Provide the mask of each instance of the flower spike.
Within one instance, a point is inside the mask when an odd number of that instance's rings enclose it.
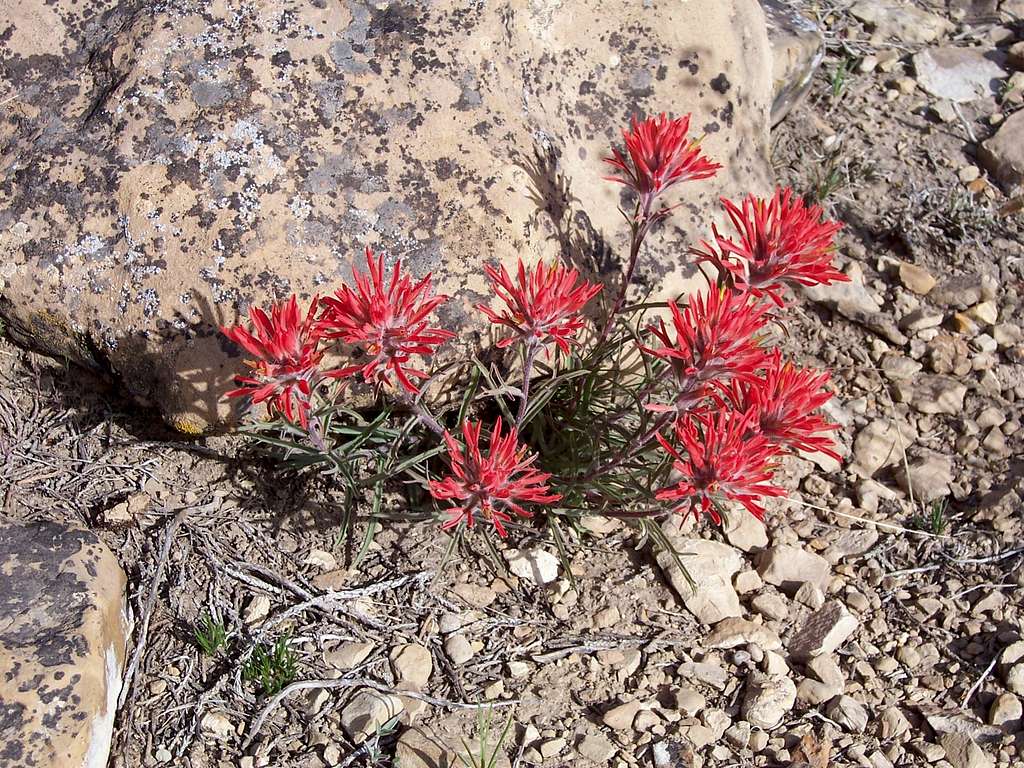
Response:
[[[228,398],[246,397],[254,404],[266,403],[269,414],[279,413],[293,423],[297,421],[304,429],[308,428],[311,391],[324,375],[319,368],[323,353],[318,350],[319,339],[315,317],[319,299],[315,296],[304,317],[300,311],[296,296],[292,295],[287,301],[272,305],[269,311],[253,306],[248,310],[252,331],[241,325],[221,327],[221,332],[255,358],[244,362],[253,372],[248,375],[234,377],[240,387],[225,394]]]
[[[477,305],[493,324],[508,327],[513,333],[497,342],[499,347],[506,347],[521,339],[528,343],[556,344],[563,353],[568,353],[573,338],[585,323],[579,313],[588,302],[601,291],[601,286],[581,279],[577,270],[555,264],[548,266],[541,264],[527,270],[521,258],[518,263],[517,277],[515,282],[504,267],[485,266],[485,272],[495,294],[507,306],[500,314],[482,303]]]
[[[480,449],[482,422],[464,423],[462,430],[464,446],[458,442],[446,430],[444,438],[448,451],[451,474],[440,480],[430,481],[429,488],[431,495],[439,501],[449,501],[454,505],[448,510],[449,518],[442,526],[444,530],[463,524],[470,529],[478,516],[490,522],[500,537],[506,536],[505,523],[511,520],[513,515],[528,519],[532,514],[521,505],[525,503],[549,504],[561,500],[561,495],[550,492],[547,482],[551,476],[532,467],[537,457],[518,442],[518,433],[514,427],[506,434],[502,434],[502,421],[499,416],[491,432],[489,452],[485,456]]]
[[[345,378],[358,374],[369,384],[391,385],[393,376],[401,387],[411,394],[418,394],[419,390],[412,378],[425,379],[429,375],[409,365],[413,355],[427,356],[433,353],[436,346],[453,337],[453,332],[430,326],[427,317],[449,297],[432,293],[430,273],[414,285],[408,274],[403,274],[400,261],[395,263],[389,282],[385,282],[383,256],[376,257],[368,246],[365,253],[368,275],[354,269],[355,290],[345,285],[332,296],[326,297],[321,301],[323,312],[319,327],[324,338],[335,339],[363,348],[370,358],[365,362],[337,370],[332,375],[337,378]]]
[[[762,435],[751,431],[757,413],[723,409],[714,414],[691,414],[674,422],[675,436],[682,450],[676,448],[658,433],[657,439],[674,460],[673,465],[681,477],[675,485],[657,491],[656,499],[677,502],[676,510],[684,515],[691,514],[697,519],[707,513],[716,524],[721,524],[721,517],[716,505],[728,501],[739,503],[758,519],[763,520],[765,511],[760,502],[762,497],[782,497],[786,491],[771,484],[777,448]]]
[[[832,395],[826,388],[830,378],[827,372],[798,368],[789,362],[783,362],[781,353],[775,349],[769,358],[763,378],[737,383],[733,396],[736,406],[743,410],[752,409],[756,414],[755,427],[766,439],[780,448],[796,451],[821,452],[839,461],[841,457],[835,450],[835,442],[829,433],[839,428],[816,411],[828,402]]]
[[[784,304],[780,294],[786,285],[796,283],[808,286],[849,281],[849,277],[833,267],[834,239],[842,224],[824,220],[822,208],[815,205],[809,206],[790,189],[779,188],[768,201],[750,195],[742,202],[742,209],[727,199],[722,199],[723,205],[739,237],[738,241],[722,236],[717,228],[713,228],[715,244],[703,242],[701,248],[691,251],[700,261],[712,263],[741,290],[748,291],[756,297],[767,296],[780,307]]]
[[[699,141],[689,138],[691,114],[672,119],[663,113],[658,117],[649,117],[643,120],[632,118],[630,129],[622,132],[627,151],[625,155],[617,148],[612,148],[612,156],[604,160],[615,169],[615,175],[606,177],[609,181],[623,184],[635,191],[638,196],[649,196],[653,199],[678,182],[711,178],[722,168],[702,155]]]

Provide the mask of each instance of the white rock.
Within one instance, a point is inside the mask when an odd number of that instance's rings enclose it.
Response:
[[[858,620],[848,612],[845,606],[837,601],[830,601],[805,620],[800,629],[790,638],[787,650],[793,659],[804,661],[830,654],[839,648],[859,626]]]
[[[243,614],[243,619],[247,625],[254,626],[265,620],[269,614],[271,607],[271,602],[268,596],[261,594],[257,594],[250,599]]]
[[[410,643],[397,646],[391,651],[390,658],[395,674],[400,684],[406,684],[416,690],[421,690],[426,687],[433,669],[433,659],[428,649],[416,643]]]
[[[765,582],[776,586],[788,593],[795,593],[805,581],[824,589],[830,577],[830,565],[823,557],[797,546],[783,545],[776,545],[761,553],[757,560],[758,571]]]
[[[918,85],[933,96],[955,102],[964,103],[995,94],[1001,80],[1009,75],[1004,68],[1006,55],[995,49],[951,47],[927,48],[913,56],[913,61]]]
[[[338,564],[334,555],[324,550],[314,549],[309,552],[303,564],[321,569],[325,571],[330,571],[338,569]]]
[[[907,472],[897,473],[897,483],[906,491],[912,490],[915,499],[927,503],[943,498],[950,494],[950,486],[953,481],[953,465],[951,457],[930,451],[920,453],[909,464],[909,478]]]
[[[508,561],[509,569],[514,575],[539,585],[547,584],[556,580],[558,576],[560,565],[560,561],[557,556],[541,548],[536,548],[529,550],[522,550],[514,549],[506,551],[504,555]]]
[[[867,726],[869,715],[863,704],[850,696],[840,695],[831,700],[826,706],[825,712],[828,717],[849,732],[858,733],[863,733]]]
[[[775,650],[781,648],[782,644],[777,634],[767,627],[741,618],[732,617],[722,620],[707,638],[706,643],[708,648],[727,649],[750,644],[755,644],[763,650]]]
[[[723,530],[728,543],[745,552],[766,547],[768,543],[768,538],[765,524],[752,515],[746,513],[741,510],[734,514],[728,516],[723,525]]]
[[[602,721],[606,726],[615,730],[627,730],[631,728],[634,719],[643,706],[638,700],[621,704],[607,711],[603,716]]]
[[[474,656],[474,651],[472,646],[466,637],[460,633],[451,635],[447,638],[444,645],[445,651],[454,664],[459,665],[466,663]]]
[[[790,678],[782,676],[771,676],[755,672],[750,675],[741,708],[742,717],[753,726],[769,730],[774,729],[794,706],[796,698],[796,686]]]
[[[202,717],[200,721],[200,728],[203,733],[217,740],[226,740],[234,734],[234,728],[229,720],[224,714],[217,712],[207,712]]]
[[[354,668],[364,661],[374,649],[374,644],[370,642],[350,642],[340,645],[335,650],[324,652],[324,660],[327,665],[337,670],[346,671]]]
[[[1011,728],[1021,720],[1024,712],[1020,698],[1012,693],[1004,692],[997,696],[989,709],[989,723],[995,726],[1002,727],[1006,726]]]
[[[375,733],[379,727],[401,714],[404,710],[404,705],[400,697],[370,689],[362,689],[353,696],[341,711],[340,719],[342,727],[353,743],[359,744]]]
[[[678,567],[671,553],[664,551],[658,553],[656,560],[687,607],[701,623],[713,624],[725,618],[740,616],[742,612],[738,596],[732,584],[732,577],[743,566],[743,560],[738,550],[723,544],[703,539],[689,539],[675,538],[673,543],[680,555],[680,559],[696,584],[696,590],[692,589]]]

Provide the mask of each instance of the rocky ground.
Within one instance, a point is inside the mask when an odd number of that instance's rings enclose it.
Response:
[[[785,469],[789,499],[773,505],[768,527],[738,516],[723,533],[705,525],[669,530],[701,588],[692,595],[670,558],[656,556],[621,524],[590,520],[590,536],[574,544],[571,579],[541,530],[501,552],[509,568],[497,568],[475,544],[446,559],[445,542],[430,525],[385,524],[368,547],[340,533],[341,503],[324,482],[285,472],[228,437],[182,443],[97,380],[2,342],[0,349],[0,454],[5,462],[0,498],[10,519],[54,518],[90,527],[112,548],[127,573],[134,643],[111,766],[454,766],[463,742],[512,724],[494,765],[657,766],[1010,766],[1024,762],[1024,650],[1022,510],[1024,369],[1022,213],[1012,192],[1023,170],[1024,114],[1024,2],[917,3],[814,2],[827,36],[827,56],[807,99],[774,132],[774,159],[781,181],[813,194],[847,225],[840,239],[841,264],[853,283],[804,295],[791,316],[789,353],[835,372],[836,396],[829,412],[841,425],[846,461],[793,461]],[[195,631],[211,615],[227,632],[209,653],[200,650]]]

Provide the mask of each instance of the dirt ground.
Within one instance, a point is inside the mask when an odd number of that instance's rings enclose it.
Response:
[[[1024,275],[1021,213],[999,214],[1009,201],[977,166],[978,147],[1021,102],[1009,91],[962,105],[952,115],[915,84],[909,57],[921,45],[877,38],[837,3],[821,3],[829,52],[808,97],[774,132],[774,162],[781,182],[817,197],[846,226],[840,238],[840,264],[863,273],[863,288],[883,307],[875,316],[846,309],[829,297],[804,297],[792,312],[788,353],[834,372],[840,436],[853,463],[861,433],[876,420],[901,425],[907,457],[880,469],[870,481],[852,470],[793,461],[784,477],[793,501],[774,505],[767,541],[826,553],[839,542],[854,543],[835,555],[826,593],[857,617],[857,629],[836,653],[842,700],[796,705],[774,729],[743,728],[740,714],[749,676],[765,664],[763,647],[707,648],[708,629],[685,609],[650,550],[624,524],[609,524],[573,546],[574,585],[563,575],[545,587],[498,569],[474,541],[446,559],[447,541],[432,526],[385,522],[366,552],[360,552],[364,520],[351,537],[340,535],[343,502],[325,479],[283,469],[235,437],[184,441],[123,399],[111,384],[0,340],[0,499],[13,519],[58,518],[96,529],[117,554],[129,578],[129,607],[144,651],[116,728],[111,766],[389,766],[403,737],[402,768],[418,766],[408,723],[432,730],[452,751],[475,734],[479,702],[493,702],[492,731],[513,717],[501,764],[528,765],[818,766],[1021,765],[1024,748],[1019,709],[1007,725],[989,711],[1011,685],[1004,650],[1022,637],[1022,522],[1024,347],[993,328],[961,326],[956,313],[990,300],[1001,324],[1020,326]],[[382,691],[403,690],[404,715],[358,748],[341,724],[354,694],[367,680]],[[277,701],[242,673],[249,654],[283,639],[296,657],[295,681],[322,681]],[[802,598],[762,585],[740,595],[747,615],[788,637],[808,613]],[[967,386],[963,408],[935,412],[918,389],[932,375],[950,375]],[[954,22],[954,44],[1004,45],[1003,26],[1021,40],[1022,25]],[[223,618],[229,642],[214,655],[198,650],[194,628],[209,614]],[[408,643],[428,649],[428,679],[418,692],[397,656]],[[920,297],[901,283],[899,264],[919,265],[939,281],[938,293]],[[637,701],[640,712],[623,728],[607,716],[617,705]],[[514,546],[553,549],[540,525]],[[914,484],[946,487],[932,503],[910,498]],[[759,594],[782,602],[783,616],[753,606]],[[915,311],[940,318],[924,329],[905,319]],[[791,680],[813,679],[814,672],[793,664]],[[968,733],[962,755],[946,735]],[[725,542],[722,533],[702,523],[701,536]],[[451,646],[454,634],[468,641],[467,649]]]

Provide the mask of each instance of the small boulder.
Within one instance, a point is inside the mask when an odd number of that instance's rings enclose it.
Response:
[[[823,557],[797,546],[785,545],[776,545],[762,552],[757,559],[758,571],[765,582],[775,585],[788,594],[794,594],[804,582],[809,582],[823,589],[827,585],[830,575],[830,565]]]
[[[768,730],[775,728],[793,707],[796,700],[796,686],[790,678],[785,676],[770,676],[759,672],[755,672],[750,675],[741,708],[742,718],[754,726]]]

